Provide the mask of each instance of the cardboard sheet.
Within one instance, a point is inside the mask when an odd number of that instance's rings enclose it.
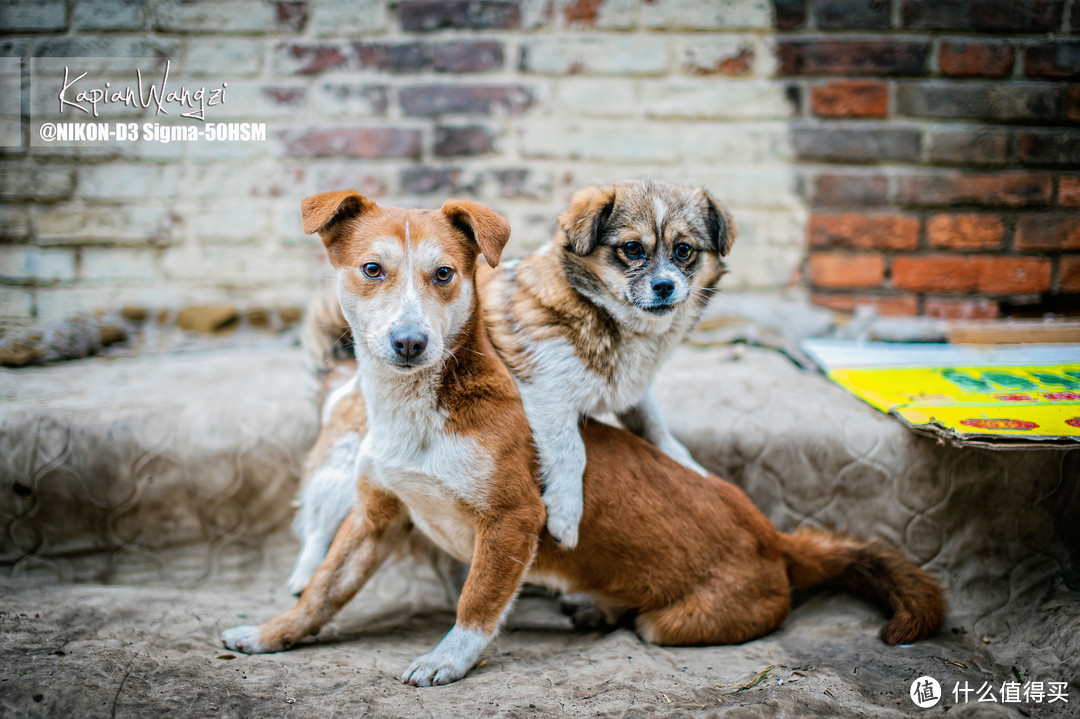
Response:
[[[875,343],[827,340],[806,340],[801,346],[833,380],[881,411],[890,413],[915,430],[948,438],[956,443],[1001,448],[1016,448],[1055,445],[1074,447],[1080,442],[1080,345],[964,346],[936,344]]]

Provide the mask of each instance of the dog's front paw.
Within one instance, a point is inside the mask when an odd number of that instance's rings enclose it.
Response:
[[[549,532],[562,549],[570,550],[576,547],[579,537],[579,527],[583,513],[583,506],[580,495],[575,502],[564,494],[556,493],[544,493],[543,498],[547,511],[546,525]]]
[[[688,450],[677,440],[669,435],[666,439],[657,446],[665,454],[679,463],[703,476],[708,475],[708,471],[695,461]]]
[[[427,687],[448,684],[463,678],[470,668],[472,664],[465,664],[460,657],[456,658],[449,655],[445,652],[440,652],[438,647],[431,652],[420,657],[413,662],[401,677],[401,681],[412,686]]]
[[[285,647],[280,645],[276,646],[260,638],[260,627],[248,625],[241,625],[226,630],[220,635],[219,640],[225,648],[248,654],[255,654],[279,651]]]

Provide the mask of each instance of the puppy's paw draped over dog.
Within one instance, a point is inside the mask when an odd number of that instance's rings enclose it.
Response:
[[[577,486],[577,493],[562,491],[545,491],[542,496],[547,512],[546,526],[549,532],[561,548],[567,550],[573,549],[577,546],[579,538],[579,527],[583,514],[583,501],[579,482]]]
[[[249,654],[254,654],[280,651],[285,646],[273,646],[259,639],[259,627],[250,625],[241,625],[226,630],[220,635],[219,640],[225,648]]]
[[[448,684],[463,678],[476,662],[480,653],[487,645],[490,638],[481,632],[459,628],[456,624],[434,650],[414,660],[402,676],[401,681],[412,686],[427,687]]]
[[[658,444],[658,448],[665,454],[679,463],[703,476],[708,475],[708,471],[693,459],[689,451],[677,440],[669,434],[666,439]]]
[[[287,582],[287,587],[290,593],[299,596],[310,582],[311,578],[322,562],[326,555],[325,547],[320,546],[316,547],[313,543],[305,543]]]

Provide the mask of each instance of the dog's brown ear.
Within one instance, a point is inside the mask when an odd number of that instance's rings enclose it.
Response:
[[[354,190],[347,190],[314,195],[303,200],[301,206],[303,225],[303,231],[307,234],[318,233],[327,249],[332,264],[336,266],[340,249],[335,246],[341,235],[345,221],[358,217],[376,207],[375,203]]]
[[[699,188],[696,192],[701,203],[707,232],[717,251],[721,256],[726,256],[738,234],[737,229],[729,213],[712,195],[703,188]]]
[[[461,200],[449,200],[442,206],[442,211],[452,224],[478,245],[488,264],[493,268],[498,265],[502,252],[509,239],[511,232],[509,222],[495,211],[479,203]]]
[[[577,191],[572,195],[568,209],[560,216],[559,223],[566,236],[571,250],[578,255],[587,255],[595,249],[601,232],[614,207],[616,197],[615,188],[611,186],[590,186]]]

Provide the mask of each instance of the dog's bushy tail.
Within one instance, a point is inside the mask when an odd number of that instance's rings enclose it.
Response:
[[[310,301],[301,330],[301,342],[308,371],[318,380],[321,394],[325,394],[335,375],[346,366],[351,367],[354,362],[353,340],[350,328],[342,313],[337,295],[332,285],[320,289]]]
[[[887,644],[905,644],[934,635],[939,631],[943,623],[945,607],[943,592],[938,582],[896,550],[875,542],[866,542],[823,530],[803,529],[792,535],[782,535],[782,548],[788,568],[789,580],[794,588],[806,588],[825,585],[842,587],[887,605],[894,614],[879,633]]]

